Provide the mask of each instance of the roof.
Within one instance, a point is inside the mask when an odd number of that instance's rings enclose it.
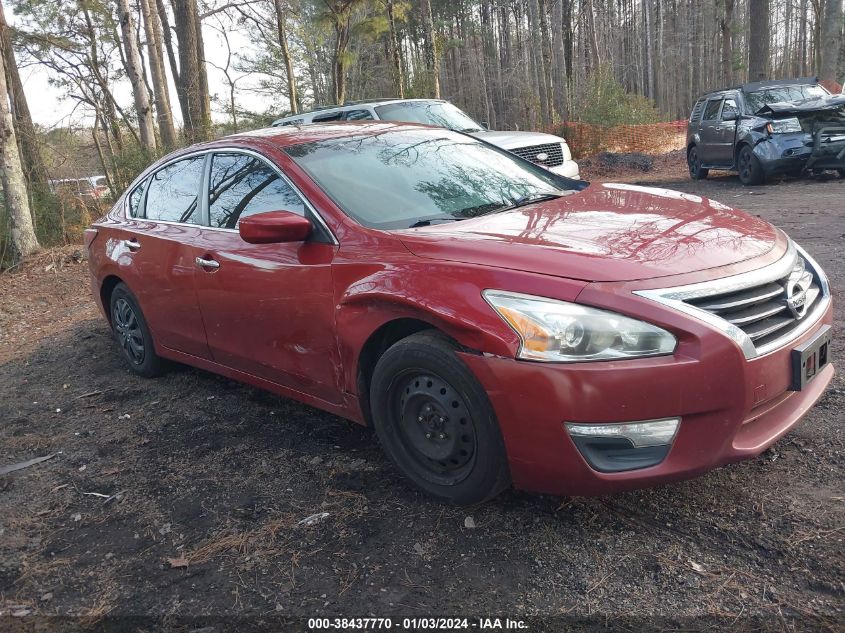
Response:
[[[342,104],[319,106],[312,109],[281,117],[275,122],[292,119],[311,114],[324,114],[331,110],[354,109],[358,106],[366,105],[377,106],[390,103],[403,102],[438,102],[442,103],[447,101],[443,99],[413,98],[385,98],[347,101]]]
[[[291,125],[280,127],[271,127],[234,134],[212,141],[194,146],[192,150],[215,147],[239,141],[245,144],[256,141],[268,142],[278,147],[284,147],[333,138],[339,138],[366,135],[373,135],[396,129],[414,129],[423,130],[442,129],[420,124],[383,121],[344,121],[346,122],[316,123],[304,125]]]
[[[814,76],[801,78],[773,80],[766,80],[748,83],[730,87],[713,90],[705,92],[702,96],[708,96],[724,92],[740,90],[747,93],[762,89],[794,85],[813,85],[818,84],[818,78]]]

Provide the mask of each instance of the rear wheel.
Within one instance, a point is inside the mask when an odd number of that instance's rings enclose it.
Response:
[[[740,181],[745,185],[749,186],[762,184],[764,181],[764,173],[760,161],[749,146],[744,145],[739,152],[738,161],[738,173]]]
[[[688,151],[688,165],[690,176],[693,180],[698,180],[707,178],[710,170],[702,167],[698,150],[696,146],[692,146]]]
[[[154,377],[162,373],[162,361],[155,351],[152,337],[145,319],[136,299],[125,284],[119,283],[112,292],[110,299],[110,311],[112,328],[121,350],[131,369],[136,373],[145,377]]]
[[[404,475],[429,494],[460,504],[472,504],[492,498],[510,484],[504,445],[495,415],[485,391],[456,354],[457,346],[445,337],[433,332],[422,332],[401,340],[386,351],[377,364],[371,381],[371,405],[375,430],[386,452]]]

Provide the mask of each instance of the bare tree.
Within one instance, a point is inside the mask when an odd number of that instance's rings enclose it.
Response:
[[[433,19],[431,0],[423,0],[422,5],[422,11],[426,42],[425,46],[427,66],[431,76],[432,97],[439,99],[441,95],[440,86],[440,65]]]
[[[174,19],[174,26],[179,46],[179,70],[177,82],[177,91],[183,111],[185,134],[190,143],[208,139],[211,132],[211,115],[203,46],[201,38],[201,27],[196,0],[172,0]]]
[[[289,103],[291,112],[295,114],[299,112],[299,102],[295,75],[287,37],[286,13],[285,0],[274,0],[277,30],[277,36],[279,43],[287,78]]]
[[[122,39],[126,57],[126,66],[133,93],[142,147],[150,156],[156,153],[156,139],[153,115],[143,69],[136,32],[135,22],[129,6],[129,0],[118,0],[119,19],[121,25]]]
[[[17,260],[33,253],[40,248],[34,230],[23,169],[21,164],[13,118],[9,105],[4,56],[0,54],[0,156],[2,160],[0,167],[0,180],[3,188],[5,205],[10,225],[9,232],[13,255],[13,259]]]
[[[843,25],[843,0],[826,0],[825,4],[821,38],[819,70],[819,79],[828,82],[837,82],[842,78],[838,76],[838,68],[840,53],[843,43],[842,33]]]
[[[749,30],[749,54],[748,75],[749,81],[756,81],[764,79],[768,76],[770,48],[770,13],[769,0],[748,0]]]
[[[175,148],[177,141],[177,136],[173,120],[169,91],[164,66],[162,43],[161,25],[157,10],[153,10],[150,4],[151,0],[139,0],[147,43],[147,54],[152,82],[155,105],[156,116],[162,143],[168,149]]]

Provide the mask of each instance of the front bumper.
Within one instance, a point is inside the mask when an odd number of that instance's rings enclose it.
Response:
[[[775,134],[755,144],[753,151],[760,161],[761,166],[767,177],[782,174],[796,174],[806,170],[845,169],[845,155],[840,155],[841,150],[845,150],[845,141],[839,140],[833,127],[820,129],[816,134],[804,133]],[[826,134],[829,129],[832,133]]]
[[[792,380],[790,350],[809,339],[824,325],[833,322],[830,305],[816,324],[801,336],[780,349],[748,361],[738,346],[725,335],[708,327],[695,325],[673,356],[627,361],[560,365],[519,361],[500,357],[466,354],[462,356],[488,393],[499,420],[508,455],[512,479],[516,488],[559,495],[600,495],[694,477],[722,465],[756,456],[789,431],[821,396],[835,373],[830,364],[801,392],[788,391]],[[667,418],[683,418],[667,457],[656,466],[621,472],[600,472],[590,467],[565,429],[566,422],[595,424]]]

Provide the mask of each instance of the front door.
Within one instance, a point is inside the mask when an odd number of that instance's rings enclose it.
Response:
[[[202,252],[197,267],[196,285],[199,304],[212,357],[218,363],[333,402],[338,402],[338,354],[334,329],[334,308],[331,263],[337,248],[328,234],[319,232],[303,243],[250,244],[243,241],[236,228],[241,217],[268,211],[288,211],[304,215],[313,213],[277,168],[253,154],[223,151],[212,155],[208,181],[208,217],[210,226],[204,229],[198,244]]]

